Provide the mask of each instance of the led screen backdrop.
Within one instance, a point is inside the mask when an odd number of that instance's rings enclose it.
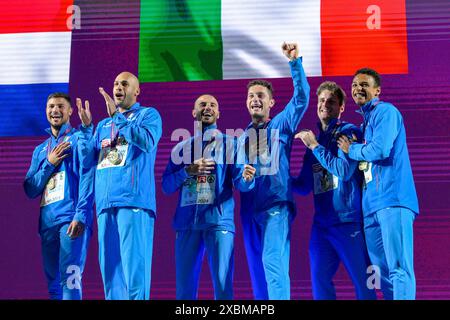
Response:
[[[446,267],[450,259],[448,244],[450,240],[450,134],[447,126],[450,121],[450,58],[450,4],[445,0],[367,1],[345,0],[247,1],[174,1],[115,1],[111,0],[81,1],[0,1],[0,23],[0,192],[0,244],[2,251],[0,262],[0,298],[47,298],[37,231],[39,200],[28,200],[23,193],[22,184],[34,147],[45,139],[46,118],[44,113],[46,96],[52,91],[68,91],[73,98],[89,99],[96,123],[107,116],[103,99],[98,92],[99,85],[111,92],[113,81],[118,72],[127,70],[138,75],[141,81],[141,104],[158,108],[163,120],[163,136],[159,145],[156,163],[158,217],[155,228],[152,280],[152,297],[156,299],[175,298],[174,235],[171,224],[177,197],[162,195],[160,179],[175,141],[171,141],[171,133],[178,128],[193,130],[191,111],[195,98],[202,93],[210,93],[218,97],[221,113],[219,128],[245,128],[250,120],[245,107],[246,85],[251,78],[268,78],[274,83],[276,104],[272,112],[277,114],[291,98],[292,85],[286,60],[279,49],[283,41],[298,41],[312,91],[310,106],[298,128],[316,129],[316,88],[325,79],[340,82],[349,96],[352,74],[358,67],[369,66],[383,73],[382,98],[395,104],[403,114],[407,132],[410,155],[420,203],[421,214],[415,223],[415,260],[419,299],[437,298],[450,299],[450,277]],[[291,251],[292,299],[311,298],[308,256],[308,242],[313,212],[312,197],[296,197],[298,215],[293,225]],[[236,298],[251,298],[249,275],[245,260],[239,218],[236,214],[236,264],[234,281]],[[97,259],[97,242],[95,233],[90,246],[84,281],[84,296],[91,299],[102,299],[102,288]],[[349,278],[341,266],[336,278],[338,298],[354,298]],[[301,168],[304,147],[295,142],[291,158],[291,173],[296,176]],[[200,283],[200,298],[212,299],[209,271],[205,263]],[[362,122],[351,99],[347,104],[343,119],[358,124]],[[80,122],[75,112],[70,122],[76,126]]]
[[[369,63],[383,73],[407,73],[407,55],[405,1],[378,1],[373,6],[373,1],[293,0],[276,1],[276,8],[273,2],[254,0],[247,1],[231,0],[200,1],[141,1],[140,25],[139,72],[142,81],[168,81],[254,78],[262,77],[275,78],[290,76],[283,57],[279,55],[280,42],[295,40],[302,44],[302,51],[305,67],[309,76],[348,75],[353,73],[356,67]],[[367,44],[383,46],[384,56],[379,55],[369,48],[359,49]],[[383,15],[383,27],[380,21],[381,11]]]
[[[405,5],[404,1],[378,1],[376,5],[370,1],[300,0],[296,1],[288,0],[278,1],[275,10],[271,1],[205,0],[182,1],[178,0],[160,1],[141,1],[139,10],[134,18],[139,25],[133,37],[139,37],[139,55],[130,57],[137,62],[140,81],[148,82],[290,77],[284,58],[278,51],[283,40],[300,42],[307,76],[351,75],[356,68],[369,65],[383,73],[407,73],[408,59],[407,49]],[[72,30],[83,30],[80,18],[90,14],[92,9],[103,10],[92,2],[83,6],[73,7],[73,1],[23,1],[6,2],[0,14],[0,44],[2,48],[0,63],[0,90],[4,98],[1,107],[7,111],[0,130],[0,136],[20,136],[39,135],[46,126],[46,120],[35,106],[43,101],[48,92],[68,90],[69,74],[78,73],[80,66],[70,61],[80,54],[77,50],[71,53],[72,42],[78,41],[76,36],[72,37]],[[125,28],[129,26],[124,19],[117,20],[111,13],[110,29],[105,34],[115,34],[120,37],[114,45],[119,46]],[[19,111],[23,115],[13,123],[8,121]],[[14,101],[14,112],[7,108],[9,101]],[[20,125],[23,130],[16,131],[16,125]],[[92,32],[92,41],[98,33]],[[377,47],[384,51],[380,55]],[[92,20],[84,20],[84,25]]]

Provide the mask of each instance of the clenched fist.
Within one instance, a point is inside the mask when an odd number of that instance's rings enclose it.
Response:
[[[244,166],[244,170],[242,175],[245,181],[247,182],[251,181],[254,177],[256,172],[256,169],[252,166],[247,164],[247,165]]]
[[[298,45],[295,43],[288,43],[284,42],[282,45],[282,50],[284,55],[290,60],[294,60],[298,58]]]

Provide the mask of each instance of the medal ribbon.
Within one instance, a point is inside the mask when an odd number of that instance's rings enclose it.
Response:
[[[337,132],[339,128],[341,123],[339,122],[338,121],[335,125],[335,126],[331,134],[329,140],[328,138],[327,147],[328,151],[330,149],[330,145],[333,140],[334,139]]]
[[[56,145],[58,145],[61,139],[65,138],[66,135],[72,131],[72,127],[69,126],[64,132],[63,134],[59,136],[56,140]],[[52,137],[49,138],[47,145],[47,159],[51,151],[51,147]]]
[[[114,149],[117,143],[117,139],[119,131],[117,130],[116,132],[115,127],[115,125],[113,121],[111,123],[110,141],[110,147]]]
[[[110,146],[111,148],[115,148],[117,144],[118,140],[118,138],[119,130],[116,131],[116,129],[115,124],[113,120],[111,120],[111,124],[110,141]],[[124,115],[127,119],[132,115],[135,113],[133,112],[126,111],[126,116],[123,112]]]
[[[259,157],[260,153],[259,146],[260,143],[259,138],[260,140],[259,134],[259,130],[266,130],[271,120],[270,117],[262,126],[258,125],[255,129],[255,127],[253,127],[256,131],[256,139],[257,137],[256,146],[256,157]],[[245,151],[248,159],[250,156],[250,149],[249,136],[247,135],[245,139]],[[266,137],[268,138],[268,136],[266,133]],[[269,138],[267,142],[268,144],[269,142]],[[251,161],[249,158],[248,160],[251,162]]]

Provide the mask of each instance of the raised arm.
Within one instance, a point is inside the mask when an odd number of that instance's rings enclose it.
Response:
[[[129,143],[134,145],[145,152],[150,152],[155,149],[162,135],[162,121],[158,112],[153,108],[147,108],[143,117],[143,119],[138,125],[136,121],[127,121],[126,117],[121,112],[115,112],[112,118],[120,133]]]
[[[94,128],[88,100],[86,100],[84,106],[83,106],[81,98],[77,98],[76,103],[79,117],[82,123],[80,126],[80,134],[78,142],[78,154],[80,161],[81,166],[85,168],[90,168],[96,165],[96,161],[95,161],[97,142],[97,132],[93,133],[94,132]]]
[[[309,104],[310,93],[310,89],[302,63],[302,57],[298,57],[298,44],[288,44],[284,43],[282,47],[283,53],[288,57],[293,83],[294,91],[291,99],[281,114],[280,118],[283,123],[283,127],[287,129],[291,132],[295,132],[299,123],[307,109]]]

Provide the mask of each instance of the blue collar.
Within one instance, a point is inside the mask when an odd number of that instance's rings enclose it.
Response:
[[[134,104],[128,109],[121,114],[125,114],[124,115],[133,111],[135,111],[140,107],[140,103],[138,102],[137,102]]]
[[[341,123],[341,122],[338,118],[334,118],[330,120],[328,124],[327,129],[326,131],[323,131],[321,121],[317,122],[317,126],[319,129],[320,133],[324,133],[329,132],[333,129],[334,129],[336,125]]]
[[[250,129],[250,128],[261,129],[265,129],[268,125],[271,120],[271,118],[268,118],[265,122],[261,123],[259,123],[256,127],[256,128],[254,126],[252,121],[247,127],[246,130]]]
[[[58,137],[55,138],[58,139],[62,136],[67,134],[68,133],[72,130],[72,128],[69,122],[66,122],[66,123],[62,125],[58,133]],[[45,130],[50,136],[50,137],[54,138],[53,134],[52,133],[51,128],[46,128]]]
[[[201,136],[203,140],[203,135],[206,131],[211,130],[217,130],[217,125],[218,124],[214,123],[210,125],[205,127],[202,126],[202,130],[201,134],[200,131],[196,129],[195,131],[195,135],[193,135],[197,138]],[[215,137],[216,135],[216,133],[212,133],[212,136]]]
[[[202,126],[202,132],[204,132],[208,130],[212,130],[217,129],[217,125],[218,124],[214,123],[210,125],[205,127]]]
[[[380,101],[378,97],[377,97],[375,98],[374,98],[365,104],[360,107],[356,112],[362,115],[369,113]]]

